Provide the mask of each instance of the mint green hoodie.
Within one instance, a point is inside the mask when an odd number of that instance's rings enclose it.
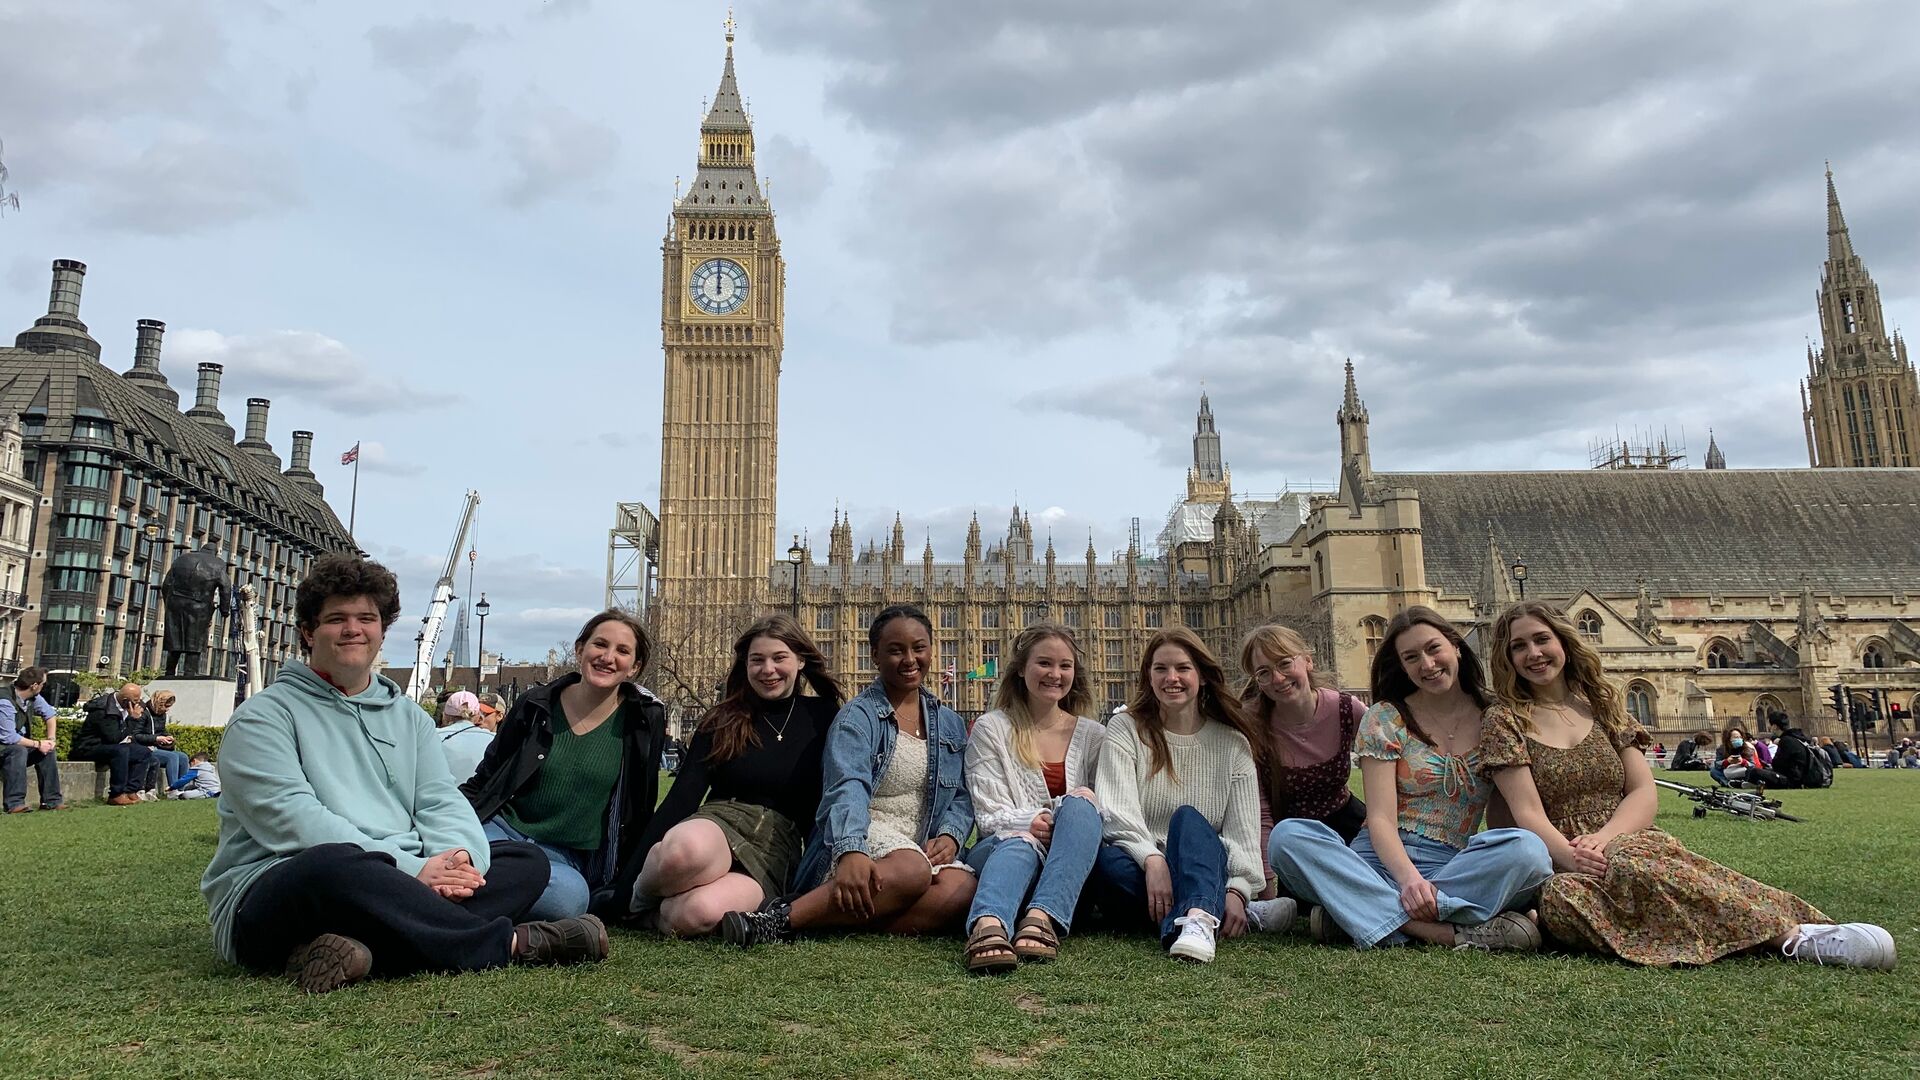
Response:
[[[417,875],[427,857],[455,848],[465,849],[481,874],[489,868],[489,845],[472,808],[451,778],[431,718],[390,680],[376,674],[368,689],[349,698],[298,661],[288,663],[273,683],[235,710],[223,734],[219,764],[224,787],[218,810],[220,826],[217,850],[200,886],[209,905],[217,952],[226,960],[238,962],[232,938],[234,914],[247,890],[262,873],[288,858],[324,843],[347,843],[393,856],[399,871]]]

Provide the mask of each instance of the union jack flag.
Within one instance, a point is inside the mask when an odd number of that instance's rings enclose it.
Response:
[[[349,451],[345,452],[341,455],[340,463],[343,465],[351,464],[356,461],[360,453],[360,444],[357,442]]]

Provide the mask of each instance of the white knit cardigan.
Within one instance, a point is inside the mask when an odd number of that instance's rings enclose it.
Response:
[[[1058,804],[1049,794],[1041,768],[1025,765],[1012,748],[1011,721],[1003,711],[995,710],[980,717],[973,726],[966,752],[966,778],[975,813],[976,828],[982,836],[1009,837],[1027,834],[1034,817]],[[1065,757],[1066,790],[1092,787],[1105,729],[1098,722],[1081,716],[1078,720]]]

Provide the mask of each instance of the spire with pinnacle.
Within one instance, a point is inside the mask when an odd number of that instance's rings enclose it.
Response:
[[[701,124],[701,145],[697,174],[678,205],[684,209],[706,210],[729,215],[756,217],[770,214],[754,169],[754,140],[752,126],[736,81],[733,46],[736,26],[730,12],[726,24],[726,53],[721,81]]]
[[[1828,219],[1829,259],[1834,262],[1843,262],[1854,257],[1854,253],[1841,207],[1838,198],[1830,163],[1826,169],[1826,188]]]
[[[1718,445],[1710,428],[1710,437],[1705,456],[1705,468],[1711,470],[1723,470],[1727,468],[1725,456]]]
[[[1369,415],[1358,393],[1353,363],[1350,358],[1345,361],[1345,381],[1343,403],[1336,416],[1340,434],[1342,481],[1343,490],[1351,484],[1353,491],[1342,493],[1357,496],[1359,486],[1371,477],[1371,468],[1369,442]]]

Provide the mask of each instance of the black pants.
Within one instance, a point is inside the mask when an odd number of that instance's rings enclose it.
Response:
[[[109,766],[109,796],[138,793],[145,787],[152,758],[150,747],[135,743],[118,743],[93,749],[82,759]]]
[[[545,854],[532,844],[495,840],[484,886],[462,902],[443,898],[418,879],[397,868],[391,856],[343,843],[319,845],[270,869],[248,888],[234,917],[233,940],[240,962],[259,971],[279,971],[293,950],[323,933],[339,934],[361,941],[373,953],[373,973],[393,977],[423,971],[467,971],[502,966],[509,962],[513,923],[522,920],[546,887],[550,868]]]

